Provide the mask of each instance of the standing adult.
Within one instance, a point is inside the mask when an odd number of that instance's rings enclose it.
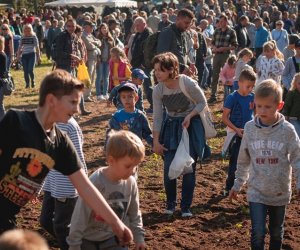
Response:
[[[256,25],[255,43],[255,55],[257,59],[263,51],[263,47],[264,43],[270,40],[269,33],[269,32],[263,25],[263,20],[260,18],[256,18],[254,21],[255,27]]]
[[[10,27],[6,24],[2,24],[1,28],[0,37],[1,35],[4,37],[5,41],[5,46],[4,50],[7,57],[6,64],[6,70],[9,71],[10,67],[14,57],[14,44],[13,35],[9,28]]]
[[[172,23],[169,19],[169,14],[165,12],[161,14],[161,16],[162,20],[158,23],[158,31],[162,31],[165,28],[172,24]]]
[[[7,57],[4,51],[5,47],[5,43],[4,38],[0,36],[0,122],[4,116],[5,112],[3,100],[4,100],[3,86],[2,88],[1,84],[1,79],[5,77],[7,61]]]
[[[289,44],[289,37],[288,33],[283,27],[284,24],[283,21],[279,20],[277,21],[276,22],[276,28],[272,30],[271,35],[272,35],[272,39],[275,40],[277,47],[280,51],[282,54],[284,50]]]
[[[152,12],[152,16],[151,14],[147,19],[147,23],[148,27],[152,29],[153,33],[157,32],[159,23],[160,22],[160,18],[158,14],[158,11],[154,9]]]
[[[234,29],[235,29],[238,43],[238,46],[237,51],[239,52],[241,49],[246,48],[250,46],[250,39],[246,28],[247,22],[247,17],[244,15],[242,15],[239,19],[239,21],[237,25],[236,25]]]
[[[167,198],[165,214],[171,215],[175,212],[177,201],[176,195],[177,183],[176,179],[170,180],[168,175],[170,166],[175,154],[181,139],[183,127],[188,130],[190,143],[189,154],[195,161],[192,166],[193,171],[184,175],[182,181],[181,213],[182,217],[192,217],[190,209],[192,203],[195,184],[195,168],[198,157],[201,160],[204,154],[205,144],[204,129],[200,118],[198,114],[206,105],[206,98],[195,80],[185,75],[179,75],[179,63],[177,57],[173,54],[169,52],[154,56],[154,70],[158,83],[155,87],[153,93],[154,108],[153,119],[153,152],[164,156],[164,185]],[[191,101],[182,91],[180,87],[180,80],[185,87],[186,91],[192,99]],[[167,117],[163,120],[163,105],[167,111]]]
[[[192,23],[192,21],[195,17],[192,11],[185,9],[181,9],[177,15],[176,22],[172,24],[163,30],[159,36],[157,48],[157,53],[171,52],[177,56],[179,63],[179,72],[188,75],[193,75],[196,71],[194,66],[190,64],[188,57],[188,47],[187,40],[189,37],[186,31]]]
[[[34,88],[35,86],[34,72],[34,68],[36,60],[36,58],[39,63],[41,61],[39,43],[38,45],[38,40],[34,32],[31,24],[25,24],[23,27],[23,35],[21,39],[17,54],[17,60],[21,58],[24,74],[25,83],[25,87],[28,88],[30,87],[30,81],[31,83],[31,87]]]
[[[93,85],[94,81],[96,72],[96,66],[99,55],[100,57],[101,51],[100,53],[101,41],[93,36],[93,23],[89,21],[86,21],[83,27],[84,27],[84,31],[82,36],[82,40],[84,41],[87,51],[87,56],[88,58],[87,65],[91,82]],[[91,95],[92,85],[91,85],[90,87],[85,89],[84,96],[84,100],[87,101],[92,101]]]
[[[219,27],[215,31],[212,38],[212,49],[214,54],[215,54],[213,62],[213,78],[211,86],[211,96],[208,102],[213,103],[217,101],[217,92],[219,75],[221,68],[225,63],[228,58],[231,51],[235,49],[238,45],[236,33],[233,29],[229,27],[228,22],[227,16],[222,14],[219,19]]]
[[[144,90],[146,95],[146,97],[150,105],[149,110],[148,108],[147,112],[152,113],[153,106],[152,97],[152,90],[153,92],[152,85],[150,75],[150,73],[151,69],[146,67],[145,66],[144,55],[143,51],[144,49],[144,42],[149,36],[152,32],[147,26],[145,19],[142,17],[137,17],[134,21],[134,27],[136,31],[130,50],[131,50],[131,54],[132,58],[131,60],[131,64],[133,68],[139,68],[144,70],[144,73],[149,77],[144,80],[143,85]]]

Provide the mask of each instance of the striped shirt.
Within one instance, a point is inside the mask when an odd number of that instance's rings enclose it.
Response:
[[[43,190],[50,192],[52,197],[57,198],[73,198],[79,196],[76,190],[71,182],[68,177],[62,174],[55,170],[50,170],[44,182]],[[83,135],[81,129],[75,119],[71,118],[67,123],[61,123],[57,124],[57,127],[68,135],[71,140],[82,163],[84,167],[85,172],[87,173],[87,168],[85,162],[82,146],[83,146]]]
[[[19,44],[22,50],[22,55],[36,52],[35,48],[38,47],[38,40],[36,36],[34,35],[32,36],[23,36],[20,41]]]

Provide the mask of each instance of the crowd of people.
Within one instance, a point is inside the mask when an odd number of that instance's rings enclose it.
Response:
[[[21,208],[38,193],[43,192],[43,201],[40,223],[45,230],[56,238],[60,249],[126,249],[128,243],[133,239],[137,250],[146,248],[137,185],[138,165],[145,157],[145,147],[142,140],[146,141],[154,153],[163,156],[166,201],[164,214],[171,216],[177,209],[177,180],[169,178],[168,174],[182,137],[183,129],[187,129],[189,136],[189,153],[194,161],[191,171],[182,176],[180,211],[183,218],[194,216],[191,209],[196,181],[196,163],[210,156],[210,148],[206,139],[204,126],[199,114],[207,106],[222,100],[222,119],[228,132],[222,149],[222,155],[229,158],[228,174],[222,194],[234,200],[244,184],[248,183],[247,197],[249,204],[252,227],[251,236],[251,249],[264,249],[267,214],[269,218],[270,249],[281,249],[286,208],[291,198],[291,166],[297,171],[297,192],[300,199],[300,36],[300,16],[297,11],[300,4],[292,1],[236,1],[198,0],[165,3],[150,10],[145,3],[139,3],[137,10],[130,9],[126,12],[116,11],[102,14],[78,11],[73,17],[67,8],[45,9],[36,14],[23,9],[16,13],[12,8],[0,16],[0,79],[5,78],[8,72],[21,63],[24,74],[24,88],[36,88],[34,69],[36,63],[40,64],[42,54],[53,63],[53,70],[43,80],[40,87],[38,108],[34,111],[8,111],[5,115],[3,90],[0,86],[0,194],[0,208],[7,213],[0,214],[0,233],[16,227],[15,217]],[[109,121],[104,149],[108,166],[98,170],[88,179],[83,150],[83,136],[79,125],[73,117],[79,107],[81,115],[92,115],[85,107],[85,102],[100,103],[113,104],[117,110]],[[86,64],[91,85],[83,84],[76,79],[78,65]],[[0,238],[0,245],[9,238],[15,236],[5,233]],[[29,232],[13,231],[15,235],[25,235]],[[149,124],[148,115],[153,115],[153,126]],[[149,104],[149,108],[144,108],[144,96]],[[218,89],[224,89],[224,96]],[[210,96],[207,100],[204,91]]]

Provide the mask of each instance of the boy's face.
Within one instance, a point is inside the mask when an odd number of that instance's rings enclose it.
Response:
[[[109,156],[108,159],[108,163],[111,168],[112,172],[114,175],[114,179],[121,180],[126,180],[137,171],[138,164],[142,161],[140,160],[142,159],[134,158],[127,156],[117,159],[111,156]]]
[[[53,95],[52,94],[50,98],[49,99],[48,105],[49,103],[51,110],[52,115],[53,113],[53,118],[54,122],[59,122],[66,123],[74,114],[78,112],[78,108],[82,92],[78,91],[79,90],[75,90],[69,95],[65,95],[60,98],[58,98]]]
[[[132,91],[128,90],[124,90],[119,93],[120,100],[123,106],[126,111],[133,111],[135,107],[135,103],[137,102],[138,97],[132,89]]]
[[[249,95],[252,91],[254,87],[255,83],[254,81],[245,80],[242,80],[238,81],[239,88],[238,92],[242,95],[245,96]]]
[[[137,85],[142,85],[144,80],[142,79],[132,77],[132,83],[136,84]]]
[[[274,124],[277,120],[277,117],[278,111],[282,109],[284,103],[283,102],[277,103],[279,102],[275,102],[275,97],[271,95],[267,97],[255,97],[254,101],[255,103],[256,114],[258,115],[261,121],[264,125],[270,125]]]

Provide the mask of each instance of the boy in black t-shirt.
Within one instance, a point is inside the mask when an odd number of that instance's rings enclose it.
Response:
[[[91,183],[83,170],[82,165],[70,140],[55,125],[56,122],[66,123],[78,110],[78,106],[83,89],[83,85],[64,70],[55,70],[45,77],[41,84],[39,96],[39,107],[34,111],[21,111],[9,110],[0,123],[0,228],[0,233],[15,226],[15,216],[19,211],[28,201],[34,197],[49,170],[52,168],[68,176],[80,195],[89,206],[94,210],[95,214],[100,215],[108,224],[112,226],[114,233],[118,236],[121,243],[126,244],[131,241],[132,235],[130,231],[113,212],[100,193]]]

